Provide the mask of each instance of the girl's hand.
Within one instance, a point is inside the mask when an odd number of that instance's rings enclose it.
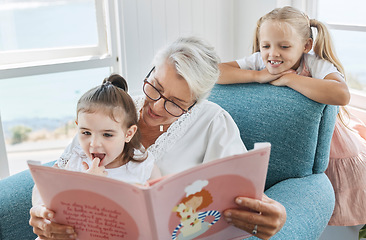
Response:
[[[99,166],[100,162],[100,159],[98,158],[94,158],[92,162],[90,169],[87,163],[85,162],[82,163],[84,168],[85,171],[90,174],[103,176],[107,176],[107,172],[105,171],[105,167],[103,166]]]
[[[77,235],[74,231],[73,227],[56,223],[50,221],[54,216],[54,212],[48,209],[43,205],[38,205],[30,208],[30,218],[29,223],[33,228],[33,232],[38,235],[39,239],[45,239],[47,240],[52,239],[56,240],[65,239],[76,239]]]
[[[251,233],[257,224],[257,232],[255,235],[256,237],[267,240],[278,232],[282,228],[285,223],[286,219],[286,211],[283,205],[271,199],[265,195],[263,195],[262,200],[258,200],[244,197],[238,197],[235,201],[238,206],[247,208],[255,212],[238,209],[231,209],[225,210],[224,215],[227,222],[239,228],[244,230],[249,233]]]
[[[282,75],[277,79],[273,81],[272,81],[269,83],[275,86],[287,86],[287,81],[288,77],[292,77],[290,76],[294,74],[297,75],[296,71],[291,69],[286,71],[280,74]]]
[[[263,70],[259,71],[258,70],[255,79],[256,77],[256,82],[261,83],[266,83],[270,82],[272,85],[272,81],[273,82],[280,79],[282,76],[290,73],[294,73],[295,71],[291,69],[281,73],[277,74],[273,74],[269,73],[267,69],[265,67]]]
[[[256,80],[255,81],[259,83],[267,83],[277,79],[282,76],[280,75],[282,74],[273,75],[270,73],[268,71],[265,67],[263,70],[259,71],[256,72],[255,77]]]

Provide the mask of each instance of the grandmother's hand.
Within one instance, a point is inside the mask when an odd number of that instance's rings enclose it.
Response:
[[[248,208],[254,211],[254,212],[238,209],[231,209],[225,210],[224,215],[227,222],[239,228],[244,230],[251,234],[256,227],[257,232],[255,235],[256,237],[267,240],[278,232],[282,228],[285,223],[286,219],[286,210],[283,205],[278,202],[273,200],[265,195],[263,195],[262,200],[258,200],[244,197],[237,197],[235,201],[238,206]]]
[[[37,239],[48,240],[57,240],[72,239],[76,239],[77,235],[74,231],[73,227],[55,223],[50,221],[54,216],[54,212],[48,209],[43,205],[36,205],[30,209],[30,217],[29,224],[33,227],[33,231],[39,238]]]

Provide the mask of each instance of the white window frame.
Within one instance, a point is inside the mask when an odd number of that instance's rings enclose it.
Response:
[[[307,13],[309,17],[317,19],[318,11],[317,7],[320,0],[277,0],[277,7],[282,7],[288,5],[295,7]],[[352,89],[350,89],[351,97],[350,104],[349,102],[348,108],[349,106],[352,113],[353,113],[362,120],[366,123],[366,93]],[[335,30],[342,30],[351,31],[366,32],[366,26],[336,24],[332,24],[326,23],[330,30],[334,29]]]
[[[0,52],[0,80],[5,79],[35,75],[65,72],[66,71],[73,71],[106,67],[110,67],[111,71],[115,73],[124,74],[126,70],[121,60],[124,59],[123,54],[123,29],[120,28],[121,17],[118,10],[122,8],[122,3],[117,0],[95,0],[98,35],[98,42],[97,46],[88,46],[64,48],[42,49],[38,49],[22,51],[4,51]],[[0,112],[0,179],[9,176],[9,170],[4,135],[2,130],[1,117]]]
[[[6,150],[4,136],[1,121],[1,114],[0,117],[0,179],[1,179],[9,175],[9,166],[7,158],[7,154]]]
[[[33,75],[55,73],[59,72],[79,70],[106,67],[112,67],[114,72],[121,72],[121,67],[118,56],[118,40],[117,38],[119,30],[117,27],[118,23],[118,13],[114,10],[118,8],[118,1],[114,0],[95,0],[96,13],[98,33],[98,42],[97,46],[70,47],[46,49],[38,49],[22,51],[4,51],[0,52],[0,79],[7,79],[15,77],[21,77]]]

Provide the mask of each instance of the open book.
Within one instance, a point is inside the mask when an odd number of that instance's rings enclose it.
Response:
[[[150,239],[154,240],[169,239],[175,240],[182,239],[242,239],[252,235],[246,232],[228,224],[222,214],[225,209],[238,207],[234,202],[235,197],[242,196],[261,199],[264,189],[270,152],[270,143],[256,143],[254,149],[245,153],[209,162],[161,179],[160,181],[154,181],[148,186],[141,186],[127,183],[110,178],[45,166],[29,161],[28,164],[35,183],[46,206],[56,212],[54,221],[73,226],[78,234],[79,239],[84,240]]]

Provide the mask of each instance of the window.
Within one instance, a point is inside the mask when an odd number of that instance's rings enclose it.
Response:
[[[366,6],[366,2],[359,0],[340,1],[322,0],[302,0],[304,1],[294,2],[293,6],[307,12],[310,18],[314,18],[326,23],[331,33],[337,55],[345,68],[347,83],[351,92],[351,100],[347,108],[354,114],[366,123],[366,74],[363,57],[366,53],[366,49],[362,48],[362,44],[366,39],[366,19],[364,16],[364,10]],[[277,0],[281,3],[283,1]]]
[[[27,169],[26,160],[30,159],[45,162],[56,160],[74,135],[74,124],[76,103],[78,99],[85,91],[101,83],[103,79],[112,72],[120,73],[122,66],[118,60],[118,18],[114,10],[116,2],[111,0],[0,0],[0,110],[2,126],[0,130],[0,145],[4,134],[8,154],[0,153],[0,178]],[[3,166],[9,166],[10,171],[4,171]]]
[[[351,0],[346,2],[342,2],[342,7],[329,0],[318,1],[318,19],[328,24],[332,32],[332,35],[337,53],[346,70],[347,77],[349,86],[354,89],[364,91],[366,92],[366,71],[364,67],[364,56],[366,53],[366,49],[360,47],[366,41],[366,19],[364,16],[364,10],[366,7],[366,2],[359,0]]]
[[[366,21],[364,9],[366,8],[366,2],[362,0],[339,1],[335,2],[330,0],[317,0],[316,18],[321,21],[326,23],[330,29],[338,56],[344,66],[346,72],[347,82],[352,92],[352,96],[350,105],[361,110],[360,113],[366,121],[366,114],[362,111],[366,111],[366,73],[364,57],[366,54],[366,49],[362,47],[364,42],[366,41]]]
[[[18,172],[27,168],[25,160],[32,159],[47,162],[57,159],[63,151],[63,150],[75,135],[75,112],[77,101],[84,92],[97,85],[101,84],[102,79],[109,74],[109,68],[101,68],[60,73],[40,75],[27,77],[15,78],[0,81],[0,97],[2,105],[1,109],[2,121],[7,148],[8,158],[9,162],[10,174]]]

